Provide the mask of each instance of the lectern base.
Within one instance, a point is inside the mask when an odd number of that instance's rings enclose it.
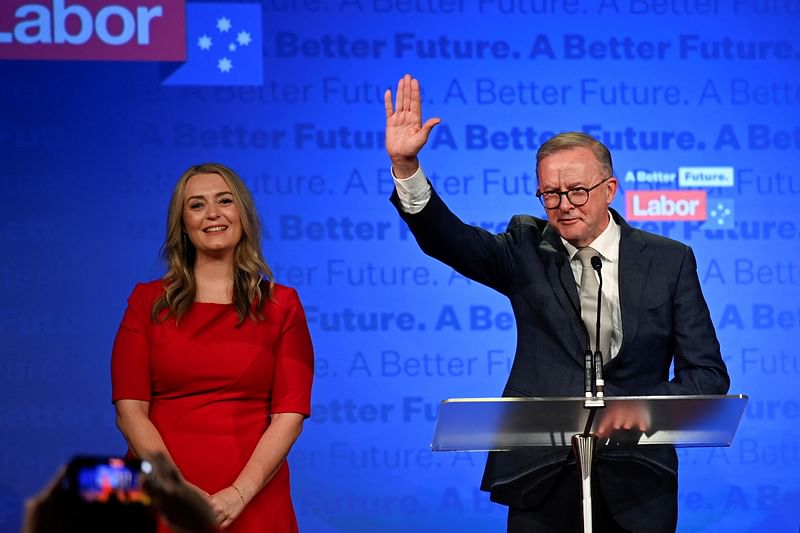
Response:
[[[592,515],[592,501],[591,472],[592,468],[594,451],[597,444],[597,436],[593,434],[577,434],[572,436],[571,441],[573,450],[575,454],[581,484],[582,506],[583,528],[584,533],[591,533],[593,530]]]

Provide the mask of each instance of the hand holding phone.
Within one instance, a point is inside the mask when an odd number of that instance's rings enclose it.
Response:
[[[25,522],[23,528],[23,533],[81,533],[89,531],[113,531],[123,533],[155,533],[157,522],[156,515],[150,504],[150,498],[142,486],[146,470],[151,469],[148,462],[136,460],[124,460],[119,458],[79,456],[75,458],[62,468],[44,490],[27,502]]]
[[[23,533],[83,533],[93,531],[113,531],[117,533],[155,533],[157,526],[157,514],[161,515],[174,531],[185,533],[204,533],[216,530],[214,514],[205,496],[185,481],[177,469],[164,454],[154,454],[145,460],[82,456],[76,457],[63,467],[43,490],[27,502]]]

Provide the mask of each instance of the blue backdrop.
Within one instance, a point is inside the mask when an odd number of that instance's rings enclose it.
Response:
[[[429,448],[438,402],[446,397],[499,395],[513,357],[515,334],[506,299],[423,256],[386,200],[392,188],[383,146],[383,91],[408,71],[423,82],[424,114],[444,119],[423,154],[423,165],[450,206],[464,219],[500,231],[514,213],[544,214],[534,197],[534,153],[540,142],[557,131],[584,130],[610,145],[622,189],[613,206],[633,219],[624,199],[642,191],[704,191],[708,220],[633,222],[694,246],[701,279],[736,392],[750,394],[750,403],[732,448],[681,450],[679,531],[798,531],[800,486],[798,375],[800,195],[800,4],[791,0],[266,0],[260,4],[211,4],[125,0],[117,4],[185,10],[187,26],[168,28],[186,41],[187,61],[134,61],[99,56],[91,45],[56,43],[58,15],[46,20],[5,7],[0,15],[0,178],[3,202],[0,322],[0,531],[19,529],[23,499],[40,488],[62,461],[76,453],[122,454],[125,449],[110,403],[109,358],[114,335],[134,282],[156,278],[164,272],[158,256],[170,188],[189,164],[218,160],[237,170],[251,187],[267,231],[262,245],[279,282],[296,287],[306,307],[317,356],[312,416],[291,455],[293,494],[302,531],[315,533],[365,531],[501,531],[506,512],[478,491],[483,454],[431,454]],[[92,26],[101,38],[126,37],[126,18],[116,10]],[[25,36],[40,43],[39,59],[18,59]],[[75,0],[94,17],[104,2]],[[78,15],[71,16],[64,31],[78,35]],[[58,48],[74,60],[55,60],[47,51]]]

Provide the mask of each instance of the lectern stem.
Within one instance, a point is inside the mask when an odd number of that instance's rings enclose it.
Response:
[[[584,533],[589,533],[593,532],[592,515],[591,473],[593,460],[593,456],[597,441],[597,436],[593,434],[576,434],[571,437],[572,446],[575,456],[581,482],[582,505],[583,529]]]

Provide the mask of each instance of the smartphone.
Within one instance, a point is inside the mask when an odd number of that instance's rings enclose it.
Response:
[[[133,504],[150,505],[150,500],[148,496],[142,489],[143,476],[151,471],[152,467],[148,462],[137,459],[125,459],[113,457],[93,457],[81,456],[73,459],[70,463],[63,481],[62,487],[85,502]]]
[[[156,515],[152,507],[150,498],[142,486],[145,476],[152,471],[152,466],[149,462],[136,459],[125,459],[114,457],[99,457],[79,456],[70,461],[61,483],[61,491],[68,509],[64,516],[62,531],[81,533],[92,531],[111,531],[122,533],[143,533],[156,531]]]

